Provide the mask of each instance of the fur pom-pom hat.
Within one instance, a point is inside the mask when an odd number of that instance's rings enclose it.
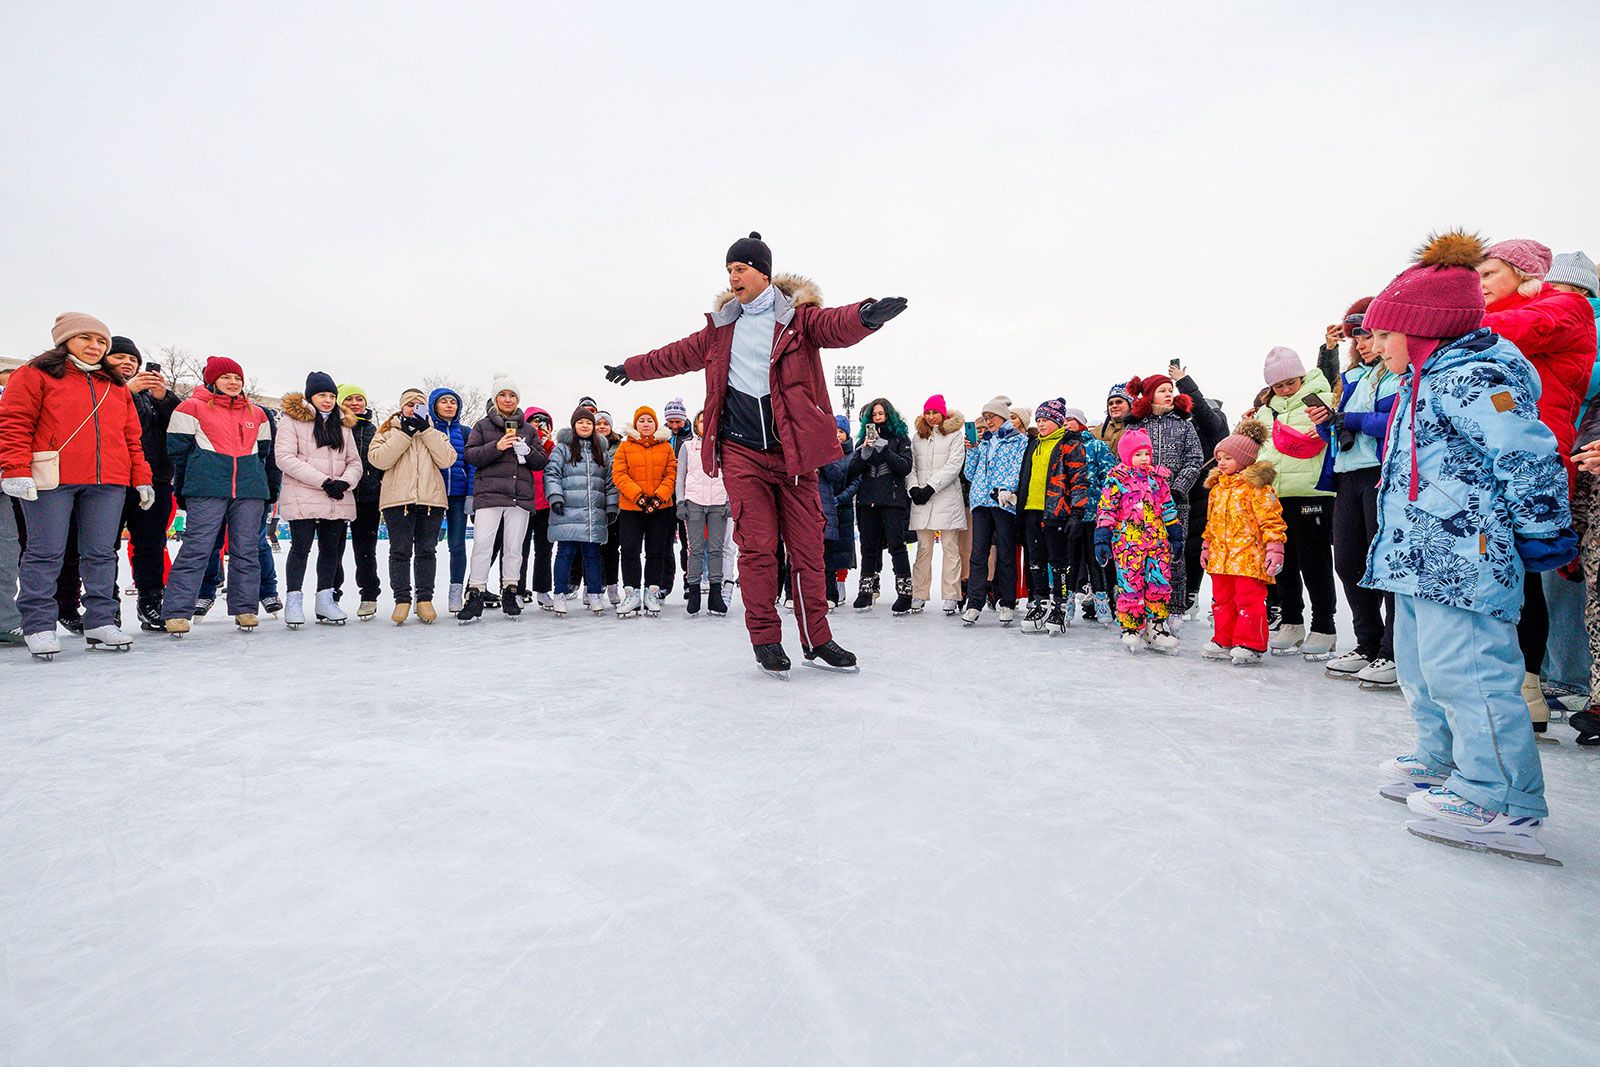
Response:
[[[1127,392],[1133,397],[1131,416],[1136,420],[1147,418],[1154,414],[1154,393],[1163,385],[1176,385],[1167,375],[1157,374],[1143,378],[1132,378],[1126,385]],[[1173,410],[1184,416],[1189,415],[1192,410],[1192,400],[1174,388],[1173,400]]]
[[[1218,458],[1226,456],[1234,460],[1242,470],[1256,462],[1259,457],[1260,449],[1266,440],[1267,430],[1264,424],[1254,419],[1247,419],[1241,421],[1235,428],[1232,434],[1219,442],[1213,453]]]
[[[1431,235],[1416,254],[1416,262],[1394,278],[1372,301],[1364,314],[1363,325],[1367,330],[1397,332],[1413,337],[1440,340],[1461,336],[1480,327],[1486,307],[1476,268],[1485,258],[1483,241],[1477,235],[1459,231]]]

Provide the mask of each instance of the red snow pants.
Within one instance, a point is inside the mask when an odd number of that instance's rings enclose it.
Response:
[[[1266,609],[1267,583],[1259,579],[1233,575],[1211,574],[1214,624],[1214,642],[1225,649],[1240,647],[1265,653],[1268,643],[1268,625]]]
[[[787,474],[782,451],[756,451],[724,440],[721,449],[721,469],[734,525],[734,538],[739,548],[739,578],[747,628],[753,645],[777,643],[783,638],[776,602],[779,590],[777,549],[781,539],[790,569],[796,620],[804,646],[815,647],[831,640],[825,588],[824,529],[816,471],[796,478]]]

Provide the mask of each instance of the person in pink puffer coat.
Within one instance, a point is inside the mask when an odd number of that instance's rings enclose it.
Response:
[[[347,617],[334,600],[338,566],[344,552],[349,522],[355,518],[356,504],[352,490],[363,472],[361,457],[351,428],[355,419],[337,407],[336,386],[332,377],[319,370],[308,375],[305,393],[285,396],[273,453],[283,478],[278,505],[281,516],[289,522],[292,541],[286,568],[286,599],[284,620],[291,628],[305,623],[302,586],[313,540],[318,548],[316,608],[317,621],[341,624]]]

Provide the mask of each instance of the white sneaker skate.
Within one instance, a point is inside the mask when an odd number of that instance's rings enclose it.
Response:
[[[1387,799],[1405,803],[1412,793],[1444,785],[1446,778],[1438,774],[1411,755],[1403,755],[1382,762],[1379,766],[1380,773],[1388,780],[1379,790],[1379,795]]]
[[[551,598],[550,609],[555,617],[565,618],[568,614],[567,603],[567,594],[556,593]],[[547,594],[540,594],[541,598]],[[543,604],[541,600],[541,608]]]
[[[586,601],[588,609],[597,616],[603,614],[605,607],[605,601],[601,594],[596,593],[587,595]]]
[[[1141,651],[1145,643],[1140,631],[1124,631],[1121,638],[1121,642],[1126,651],[1133,655]]]
[[[373,601],[362,601],[358,607],[357,616],[358,620],[364,621],[369,620],[375,616],[377,612],[377,604]]]
[[[318,590],[315,599],[315,611],[317,623],[342,626],[348,618],[347,614],[341,609],[335,599],[333,589]]]
[[[304,612],[303,593],[299,591],[295,591],[288,594],[283,614],[283,620],[288,627],[293,629],[303,625],[306,621]]]
[[[616,609],[618,618],[635,618],[641,613],[642,596],[639,590],[630,587],[625,590],[622,598]]]
[[[648,586],[643,595],[643,612],[648,617],[658,617],[662,607],[662,595],[658,586]]]
[[[62,649],[56,631],[53,629],[48,631],[42,631],[25,635],[24,641],[30,653],[33,657],[49,661]]]
[[[543,610],[555,611],[556,600],[551,593],[538,593],[536,597],[540,609]]]
[[[1164,653],[1172,653],[1177,651],[1180,642],[1179,637],[1172,632],[1168,620],[1154,623],[1150,628],[1148,634],[1148,639],[1152,648],[1156,651]]]
[[[616,606],[621,603],[621,596],[619,591],[619,587],[615,584],[606,585],[606,595],[611,605]]]
[[[1259,665],[1263,660],[1263,653],[1239,645],[1231,651],[1232,666],[1239,667]]]
[[[975,626],[981,614],[981,608],[974,606],[968,608],[961,616],[964,626],[970,627]]]
[[[86,640],[88,648],[92,650],[129,651],[134,639],[115,625],[108,625],[85,630],[83,635]]]
[[[452,614],[459,613],[462,609],[464,601],[464,585],[460,583],[453,583],[449,585],[448,600],[448,611]]]
[[[1014,620],[1015,612],[1014,608],[1002,604],[998,606],[997,615],[1000,626],[1008,628],[1011,626]]]
[[[1397,668],[1392,660],[1379,658],[1372,661],[1369,666],[1357,675],[1363,690],[1393,689],[1397,684]]]
[[[953,616],[958,614],[961,610],[960,601],[953,599],[945,599],[943,602],[943,611],[946,616]]]
[[[1297,652],[1305,639],[1305,629],[1303,625],[1283,624],[1270,640],[1269,647],[1271,653],[1275,655],[1288,654]]]
[[[1038,600],[1030,603],[1028,610],[1023,619],[1021,629],[1024,634],[1036,634],[1043,633],[1049,612],[1048,604],[1043,600]]]
[[[1224,661],[1231,659],[1231,650],[1218,644],[1213,640],[1206,643],[1201,654],[1203,659]]]
[[[1338,645],[1336,635],[1312,631],[1302,642],[1300,650],[1308,662],[1321,662],[1329,660]]]
[[[1351,651],[1335,658],[1328,662],[1325,669],[1326,674],[1331,677],[1346,679],[1354,679],[1370,665],[1370,660],[1358,651]]]
[[[1562,863],[1549,857],[1536,835],[1542,827],[1542,819],[1528,816],[1512,816],[1485,808],[1442,787],[1413,792],[1406,800],[1409,809],[1425,818],[1407,821],[1407,830],[1414,835],[1443,844],[1502,855],[1521,860],[1560,867]]]

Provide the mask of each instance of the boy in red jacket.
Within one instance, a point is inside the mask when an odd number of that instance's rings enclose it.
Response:
[[[700,331],[669,345],[605,368],[608,380],[620,384],[706,370],[705,430],[699,458],[708,476],[722,473],[732,512],[746,607],[746,623],[760,668],[783,677],[791,665],[781,646],[782,630],[775,604],[778,591],[777,548],[781,536],[794,579],[795,611],[806,662],[839,670],[855,671],[856,657],[833,641],[827,618],[818,469],[841,456],[819,349],[851,347],[906,309],[906,299],[868,300],[838,308],[823,308],[819,290],[807,279],[791,275],[773,277],[771,251],[756,232],[730,246],[726,258],[729,285]]]

